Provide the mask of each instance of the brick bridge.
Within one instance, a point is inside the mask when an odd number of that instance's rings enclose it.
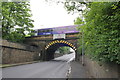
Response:
[[[66,38],[64,39],[54,39],[53,41],[53,35],[42,35],[38,36],[26,37],[26,38],[25,42],[30,45],[37,47],[41,55],[41,58],[39,59],[45,60],[49,60],[54,59],[54,55],[55,51],[60,47],[65,46],[71,47],[74,51],[75,49],[76,54],[76,58],[77,60],[77,55],[78,55],[77,51],[78,45],[78,38],[79,40],[78,36],[79,32],[77,33],[70,33],[66,34]]]

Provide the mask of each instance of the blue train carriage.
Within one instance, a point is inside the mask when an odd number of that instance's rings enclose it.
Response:
[[[35,35],[35,36],[42,35],[46,35],[59,34],[63,34],[72,33],[76,33],[80,31],[77,30],[77,26],[79,25],[72,25],[70,26],[64,26],[51,28],[38,29],[34,31]]]
[[[43,29],[38,29],[38,35],[49,35],[53,34],[53,28],[47,28]]]
[[[35,36],[42,35],[51,35],[53,32],[53,28],[46,28],[42,29],[38,29],[34,30]]]
[[[53,28],[53,34],[64,34],[71,33],[75,33],[79,32],[77,29],[78,25],[72,25],[68,26],[58,27]]]

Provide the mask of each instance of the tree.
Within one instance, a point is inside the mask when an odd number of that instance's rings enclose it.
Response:
[[[77,0],[67,0],[64,2],[64,6],[65,8],[68,12],[69,13],[73,12],[73,14],[77,12],[77,13],[81,13],[86,7],[86,6],[90,4],[90,1],[89,3],[85,2],[81,2]]]
[[[30,13],[30,7],[29,2],[2,2],[2,18],[1,16],[2,24],[2,38],[5,39],[15,42],[21,42],[24,40],[26,33],[25,35],[25,31],[29,32],[27,33],[30,34],[32,30],[33,29],[30,29],[34,27],[32,23],[33,21],[31,18],[32,15]]]
[[[87,47],[85,52],[87,53],[85,54],[89,54],[93,57],[92,58],[100,61],[104,61],[115,62],[119,64],[120,62],[120,53],[119,55],[120,47],[119,49],[120,43],[119,44],[120,39],[120,35],[119,30],[120,22],[119,24],[120,20],[120,2],[93,2],[93,4],[92,2],[90,6],[89,4],[90,10],[88,11],[87,12],[84,17],[85,17],[86,24],[80,28],[84,30],[84,39],[86,47]]]
[[[66,54],[70,53],[70,47],[60,47],[58,50],[61,52],[59,53]]]
[[[119,45],[120,47],[120,34],[119,29],[120,23],[120,1],[118,2],[96,2],[86,3],[86,9],[82,11],[83,15],[85,19],[85,21],[84,25],[79,28],[84,34],[84,40],[85,50],[85,54],[87,54],[91,56],[91,58],[95,59],[99,61],[103,61],[114,62],[120,64],[120,53],[119,55],[120,50]],[[81,24],[81,19],[80,21],[79,18],[75,21],[75,24]],[[79,44],[81,44],[82,41],[80,40]],[[79,49],[83,48],[80,45]],[[68,11],[70,11],[69,8]],[[71,9],[72,11],[74,10],[72,9]],[[80,38],[81,40],[81,35]],[[75,7],[74,9],[76,9]]]
[[[81,18],[79,17],[77,17],[77,18],[74,22],[75,25],[83,24],[83,22]]]

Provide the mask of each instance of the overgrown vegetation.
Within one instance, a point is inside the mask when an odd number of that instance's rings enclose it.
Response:
[[[82,12],[85,19],[84,24],[83,26],[79,27],[80,31],[83,31],[84,36],[83,40],[84,38],[85,54],[86,54],[90,55],[92,58],[100,61],[113,62],[120,64],[120,30],[120,2],[93,2],[89,3],[85,3],[87,4],[87,8],[83,11]],[[74,23],[81,24],[81,20],[78,18]],[[82,47],[80,46],[80,48],[79,46],[80,52]],[[80,44],[82,44],[82,42],[80,39]],[[82,39],[82,36],[79,38]]]
[[[65,54],[69,54],[70,52],[70,47],[61,47],[57,50],[61,52],[59,53]]]
[[[32,28],[31,30],[32,27],[33,29],[33,23],[32,25],[33,20],[31,18],[32,15],[30,14],[30,10],[29,6],[30,8],[29,2],[2,2],[2,15],[1,13],[2,17],[1,16],[2,24],[2,38],[8,40],[9,40],[13,42],[23,42],[24,39],[26,35],[26,31],[27,33],[27,35],[31,35]]]

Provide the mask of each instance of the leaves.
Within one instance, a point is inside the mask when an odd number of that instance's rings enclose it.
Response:
[[[29,5],[30,7],[29,2],[2,2],[2,35],[3,39],[6,39],[12,41],[18,42],[22,42],[25,36],[25,31],[31,32],[30,31],[31,29],[30,28],[34,27],[32,22],[34,21],[31,19],[31,16],[29,7]],[[17,28],[18,27],[20,28]]]
[[[120,23],[120,2],[93,2],[89,5],[88,4],[87,9],[90,8],[89,10],[85,10],[87,11],[86,14],[82,15],[85,17],[85,21],[86,23],[82,26],[80,28],[84,33],[84,41],[85,49],[85,53],[90,55],[92,58],[100,61],[104,61],[115,62],[119,64],[120,64],[120,33],[119,29]],[[81,24],[81,22],[78,18],[75,23],[80,24]],[[82,42],[80,39],[79,43],[82,44]],[[78,48],[80,49],[83,47]]]
[[[70,47],[61,47],[57,49],[59,50],[57,51],[61,51],[59,52],[63,54],[68,54],[70,51]]]
[[[78,17],[75,21],[74,24],[76,25],[83,24],[82,19]]]

